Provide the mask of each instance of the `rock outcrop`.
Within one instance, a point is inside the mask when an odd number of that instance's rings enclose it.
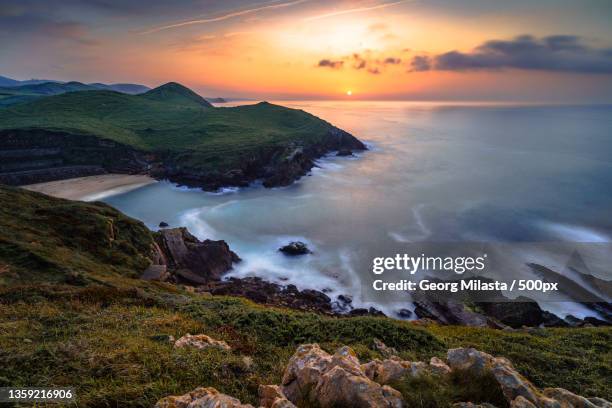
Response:
[[[281,389],[288,399],[294,403],[315,404],[323,408],[340,406],[363,407],[402,407],[401,396],[396,390],[389,387],[384,387],[368,378],[352,349],[345,347],[339,348],[333,356],[325,352],[316,344],[307,344],[299,347],[290,360],[283,376]]]
[[[178,396],[169,396],[160,400],[155,404],[155,408],[241,408],[254,408],[251,404],[243,404],[237,399],[221,393],[214,388],[210,387],[200,387],[186,394]]]
[[[232,349],[226,342],[214,339],[204,334],[200,334],[196,335],[186,334],[175,341],[174,346],[176,348],[182,348],[191,347],[199,349],[216,348],[221,350],[228,351]]]
[[[153,265],[165,265],[170,272],[171,280],[178,283],[203,284],[219,280],[223,274],[231,269],[234,263],[239,262],[240,258],[229,247],[225,241],[216,241],[210,240],[200,241],[194,236],[188,232],[186,228],[170,228],[160,230],[155,237],[157,242],[153,252]],[[147,276],[154,276],[151,270]]]
[[[308,254],[312,252],[307,246],[304,242],[298,241],[294,241],[280,248],[279,247],[279,251],[284,253],[284,254],[293,256],[302,255]]]
[[[405,376],[417,377],[423,375],[430,375],[441,378],[450,375],[455,371],[462,375],[473,375],[477,378],[484,375],[493,375],[510,408],[612,408],[612,403],[600,398],[586,398],[561,388],[548,388],[540,390],[518,373],[509,360],[502,357],[494,357],[487,353],[471,348],[448,349],[446,363],[437,357],[432,357],[429,363],[404,361],[395,354],[384,360],[374,360],[361,365],[354,351],[348,347],[341,347],[331,356],[316,344],[300,345],[286,366],[281,385],[260,385],[258,391],[261,406],[265,408],[291,408],[313,406],[322,408],[341,407],[364,408],[400,408],[404,406],[402,394],[385,383],[401,380]],[[213,388],[198,388],[188,394],[163,398],[156,404],[156,408],[171,408],[220,407],[237,408],[250,407],[231,397],[220,393]],[[453,408],[496,408],[489,403],[464,401],[452,404]],[[380,350],[391,350],[379,341],[374,347]]]

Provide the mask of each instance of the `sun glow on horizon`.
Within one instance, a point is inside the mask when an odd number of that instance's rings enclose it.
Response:
[[[352,96],[353,93],[352,90],[347,90],[346,93],[347,96]]]

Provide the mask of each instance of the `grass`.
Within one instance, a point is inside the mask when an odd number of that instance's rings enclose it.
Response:
[[[331,128],[330,124],[306,112],[265,103],[229,108],[214,108],[190,90],[179,85],[171,83],[139,95],[130,95],[109,91],[90,91],[72,92],[41,98],[31,102],[19,104],[0,109],[0,130],[25,129],[42,129],[65,132],[75,135],[91,135],[111,140],[149,152],[161,152],[173,157],[181,166],[206,170],[229,168],[240,161],[265,149],[293,145],[308,146],[321,140]]]
[[[75,203],[0,185],[0,386],[75,386],[80,406],[113,407],[150,407],[163,396],[187,392],[199,386],[212,386],[245,402],[256,404],[258,384],[279,384],[286,363],[299,344],[316,342],[331,353],[340,345],[351,345],[363,362],[382,357],[372,346],[374,337],[396,348],[403,359],[426,361],[433,356],[444,357],[449,347],[472,346],[495,355],[509,357],[522,374],[541,387],[562,387],[583,395],[612,399],[611,345],[612,330],[608,328],[554,329],[508,332],[496,330],[446,326],[422,326],[380,317],[338,318],[262,306],[240,298],[204,296],[190,293],[170,284],[146,282],[136,278],[146,265],[144,259],[151,244],[151,233],[140,223],[103,204]],[[491,385],[491,379],[456,375],[446,379],[423,377],[403,380],[394,385],[412,407],[433,407],[466,400],[489,402],[501,407],[499,390]],[[181,336],[187,333],[203,333],[228,342],[233,350],[175,350],[163,335]]]

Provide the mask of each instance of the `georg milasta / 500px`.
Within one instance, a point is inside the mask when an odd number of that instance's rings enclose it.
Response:
[[[11,406],[300,408],[481,407],[607,407],[611,406],[612,279],[612,134],[612,5],[609,1],[481,0],[1,0],[0,13],[0,402]]]

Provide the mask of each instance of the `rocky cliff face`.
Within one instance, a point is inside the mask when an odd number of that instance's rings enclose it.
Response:
[[[214,171],[203,171],[184,165],[186,152],[179,155],[168,153],[161,162],[153,166],[150,172],[155,178],[166,178],[174,182],[193,187],[199,187],[209,190],[216,190],[225,186],[235,186],[244,187],[257,180],[262,180],[265,187],[275,187],[289,185],[309,172],[315,165],[315,160],[330,152],[338,150],[359,151],[367,150],[366,146],[356,138],[348,133],[336,127],[332,127],[322,140],[317,143],[307,146],[292,145],[261,148],[257,153],[244,156],[235,161],[235,165],[228,168],[220,168]]]
[[[87,135],[72,135],[68,133],[37,129],[18,129],[0,131],[0,183],[11,185],[22,185],[78,177],[94,175],[110,172],[131,174],[144,173],[148,171],[152,156],[118,143]]]

